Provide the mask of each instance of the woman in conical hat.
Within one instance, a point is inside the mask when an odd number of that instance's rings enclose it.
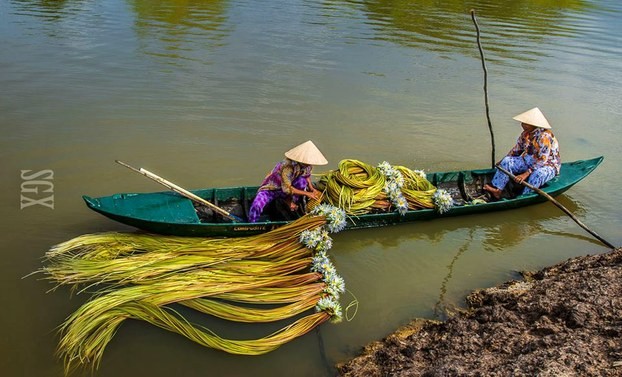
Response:
[[[520,122],[523,130],[518,138],[517,143],[501,161],[500,166],[514,174],[519,183],[525,180],[532,185],[539,188],[559,174],[561,165],[558,142],[551,130],[551,126],[539,108],[535,107],[512,118]],[[501,198],[502,192],[509,180],[508,176],[501,171],[497,171],[490,185],[485,185],[484,189],[489,192],[497,199]],[[529,194],[533,191],[526,187],[521,194]]]
[[[321,193],[315,189],[311,181],[311,173],[313,165],[325,165],[328,163],[326,159],[312,141],[308,141],[291,149],[284,154],[286,158],[275,166],[263,181],[253,202],[250,209],[248,218],[249,222],[256,222],[267,205],[276,199],[280,199],[285,201],[290,211],[295,211],[298,207],[298,202],[302,196],[314,199],[319,199]]]

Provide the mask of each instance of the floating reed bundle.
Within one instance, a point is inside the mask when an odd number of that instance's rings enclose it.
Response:
[[[64,359],[67,374],[74,367],[90,364],[94,369],[99,365],[105,348],[123,321],[129,319],[142,320],[164,329],[180,334],[201,345],[236,354],[257,355],[269,352],[329,320],[336,322],[341,320],[340,294],[345,291],[345,284],[325,253],[333,245],[329,234],[345,228],[345,211],[321,204],[310,214],[288,225],[258,236],[235,239],[206,239],[115,233],[84,235],[55,246],[46,254],[47,262],[42,270],[56,285],[67,285],[80,292],[95,288],[95,295],[67,319],[61,327],[59,352]],[[173,308],[174,303],[209,315],[236,322],[269,322],[298,317],[292,323],[273,333],[258,339],[244,340],[224,339],[206,328],[191,323]],[[311,309],[316,309],[310,314],[299,316]]]
[[[340,161],[337,170],[333,170],[323,174],[319,180],[319,189],[324,191],[323,202],[342,208],[350,215],[360,215],[374,211],[378,212],[397,211],[401,214],[405,214],[407,210],[414,210],[428,208],[435,208],[441,213],[446,211],[453,203],[449,194],[443,190],[439,190],[427,180],[424,172],[420,170],[412,170],[403,166],[392,166],[386,161],[375,167],[357,160],[347,159]]]

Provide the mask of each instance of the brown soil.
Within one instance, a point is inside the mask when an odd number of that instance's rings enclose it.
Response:
[[[523,273],[524,280],[507,282],[497,287],[475,291],[467,297],[467,309],[459,312],[444,322],[417,320],[382,340],[366,346],[360,356],[336,367],[341,376],[570,376],[622,376],[622,248],[608,253],[575,258],[534,273]]]

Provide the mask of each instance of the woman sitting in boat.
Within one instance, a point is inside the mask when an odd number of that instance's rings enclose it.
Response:
[[[298,204],[302,196],[314,199],[319,199],[321,194],[312,184],[311,179],[311,173],[313,165],[325,165],[328,163],[326,159],[312,141],[308,141],[293,148],[285,153],[285,159],[277,164],[264,180],[250,208],[248,219],[249,222],[256,222],[267,205],[276,199],[284,200],[287,204],[292,212],[298,210]]]
[[[500,166],[514,174],[518,183],[525,181],[538,188],[559,174],[561,165],[558,142],[551,130],[551,126],[541,111],[536,107],[512,118],[520,122],[523,130],[518,139],[516,144],[501,162]],[[508,176],[497,169],[492,181],[492,185],[487,184],[483,187],[496,199],[500,199],[503,191],[509,180]],[[531,189],[525,187],[522,193],[523,195],[531,193]]]

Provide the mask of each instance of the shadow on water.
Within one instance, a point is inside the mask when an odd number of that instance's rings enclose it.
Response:
[[[533,60],[547,53],[537,48],[546,38],[557,37],[574,37],[580,33],[574,22],[576,14],[584,13],[594,6],[585,0],[504,0],[492,2],[484,0],[466,1],[451,0],[442,2],[427,0],[414,2],[406,0],[357,0],[348,2],[360,8],[366,15],[369,24],[377,33],[374,39],[388,41],[408,46],[442,52],[453,53],[457,51],[468,56],[476,57],[477,52],[473,45],[475,31],[470,18],[470,10],[475,9],[484,30],[482,41],[487,50],[489,60],[507,64],[509,59],[518,60]]]

